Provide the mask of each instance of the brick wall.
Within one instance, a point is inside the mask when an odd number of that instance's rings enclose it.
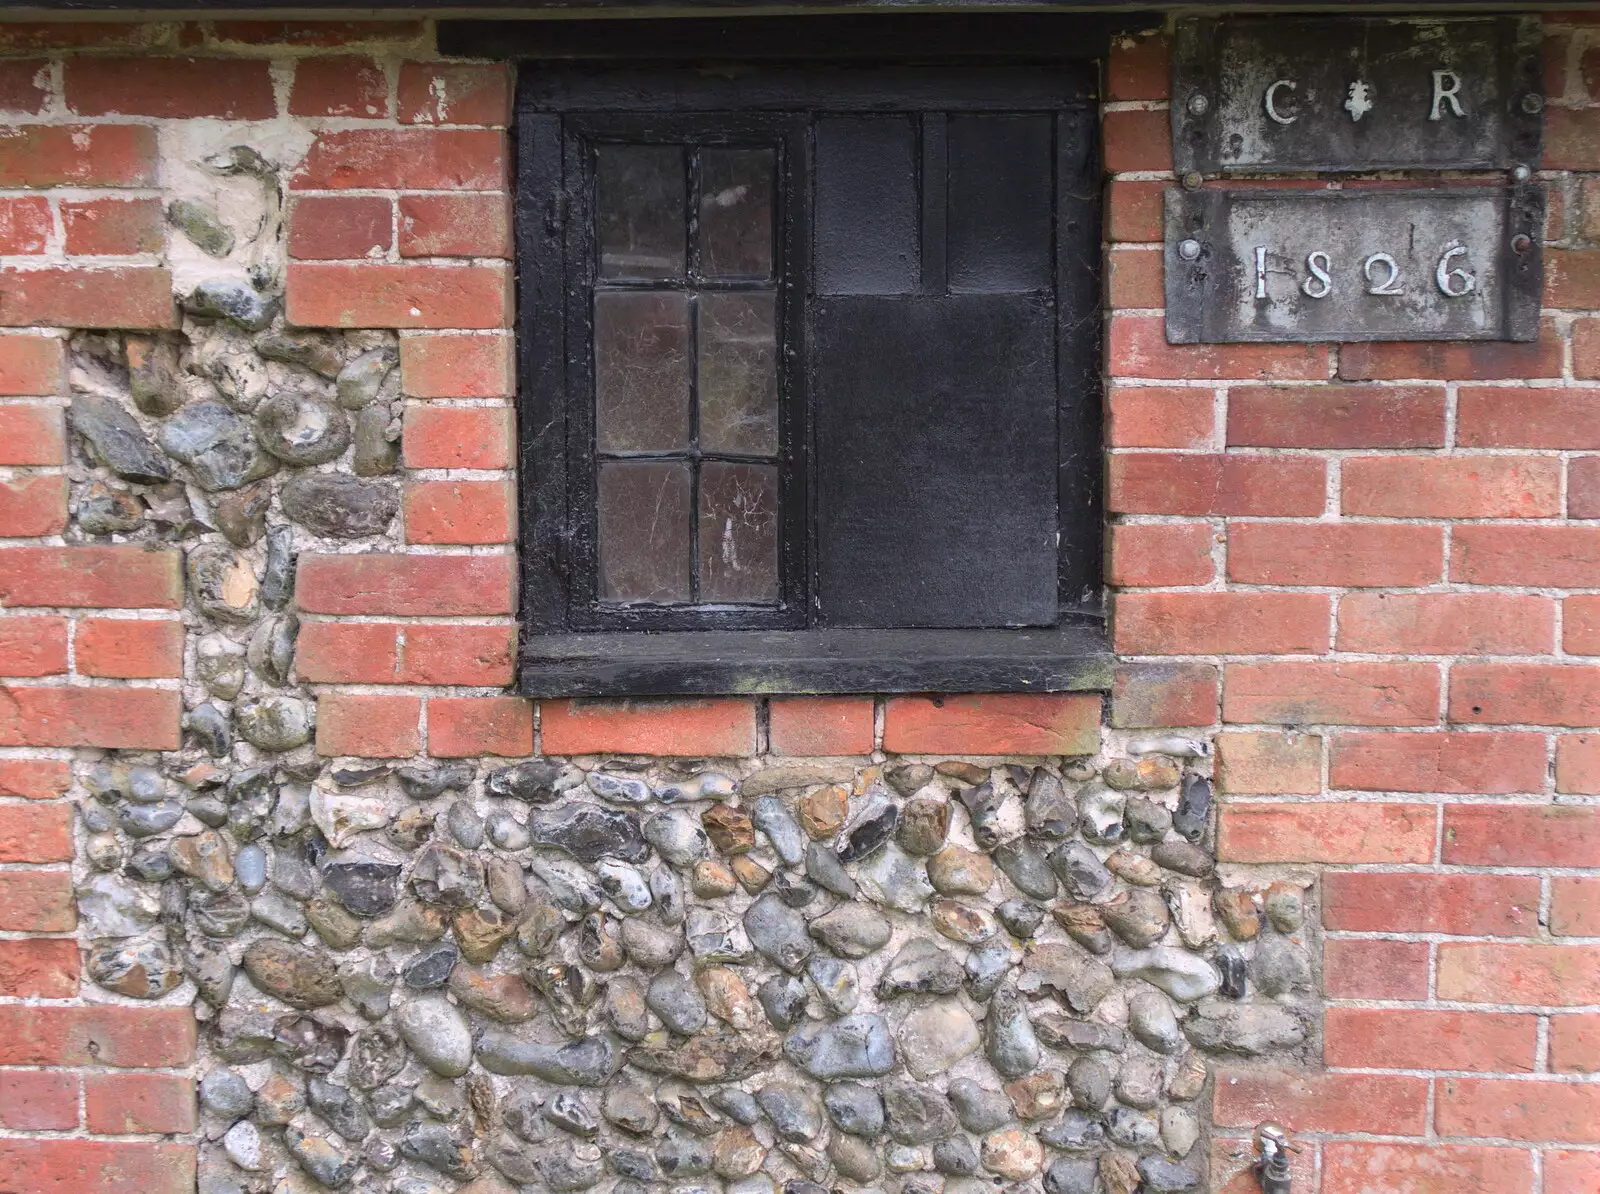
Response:
[[[1575,1194],[1600,1188],[1600,807],[1600,762],[1592,622],[1600,573],[1600,509],[1592,497],[1600,439],[1600,177],[1600,76],[1600,28],[1587,16],[1548,17],[1546,178],[1551,189],[1542,338],[1536,344],[1167,346],[1162,330],[1161,192],[1174,184],[1168,145],[1168,44],[1162,36],[1125,40],[1110,59],[1105,127],[1108,170],[1108,507],[1119,687],[1111,715],[1121,725],[1210,723],[1218,753],[1220,859],[1243,868],[1292,864],[1320,873],[1324,916],[1325,1072],[1308,1076],[1254,1071],[1219,1076],[1213,1108],[1220,1136],[1275,1116],[1302,1133],[1301,1181],[1324,1194],[1397,1191]]]
[[[1160,196],[1169,176],[1164,40],[1119,45],[1107,72],[1109,502],[1118,676],[1109,711],[1112,728],[1187,727],[1215,736],[1223,792],[1218,847],[1242,875],[1319,874],[1326,932],[1326,1070],[1225,1074],[1216,1085],[1215,1189],[1243,1189],[1241,1137],[1258,1118],[1282,1118],[1302,1136],[1296,1191],[1567,1194],[1600,1185],[1600,730],[1600,693],[1585,653],[1599,653],[1600,489],[1599,315],[1600,166],[1600,24],[1551,19],[1547,165],[1553,193],[1544,338],[1537,345],[1168,347],[1160,321]],[[317,750],[367,759],[614,752],[669,755],[1079,752],[1097,733],[1095,698],[825,699],[533,704],[508,695],[513,644],[512,361],[506,143],[510,76],[499,67],[436,62],[427,23],[203,22],[0,26],[0,537],[0,1083],[0,1190],[192,1190],[194,1022],[188,1007],[138,1006],[79,989],[71,767],[111,749],[175,748],[184,704],[182,559],[175,548],[68,542],[65,334],[74,328],[173,328],[183,263],[163,207],[182,185],[175,154],[197,137],[302,147],[285,199],[287,315],[297,325],[400,330],[405,551],[300,558],[298,675],[318,694]]]

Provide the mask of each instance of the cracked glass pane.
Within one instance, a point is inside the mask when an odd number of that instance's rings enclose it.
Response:
[[[686,257],[686,173],[683,149],[675,146],[604,146],[597,150],[596,170],[599,276],[605,279],[662,280],[683,277]]]
[[[707,602],[775,602],[778,597],[778,475],[774,466],[707,461],[701,467],[699,494],[700,600]]]
[[[778,398],[774,293],[725,292],[704,294],[699,298],[698,365],[700,441],[703,452],[774,457],[778,448]]]
[[[600,599],[624,603],[656,603],[687,602],[691,596],[690,512],[691,472],[688,462],[627,461],[602,463],[599,468],[598,497]]]
[[[596,291],[595,296],[594,351],[595,355],[596,445],[602,453],[678,451],[688,446],[690,434],[689,315],[688,297],[677,291]]]

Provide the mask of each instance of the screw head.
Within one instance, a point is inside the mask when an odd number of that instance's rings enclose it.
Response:
[[[1521,182],[1527,181],[1531,176],[1531,169],[1526,165],[1517,165],[1512,171],[1512,177],[1514,181]]]
[[[1201,243],[1197,240],[1190,237],[1180,242],[1177,248],[1180,258],[1187,261],[1197,260],[1201,253]]]
[[[1541,112],[1545,106],[1545,98],[1539,94],[1530,92],[1523,96],[1521,102],[1522,110],[1527,114],[1532,115]]]
[[[1190,96],[1187,102],[1187,111],[1194,116],[1203,116],[1209,109],[1209,101],[1207,95],[1197,93]]]
[[[1510,246],[1515,253],[1524,254],[1530,250],[1533,242],[1530,236],[1526,234],[1517,234],[1511,239]]]
[[[1192,171],[1184,174],[1181,178],[1180,182],[1183,189],[1192,191],[1200,189],[1203,183],[1203,176],[1198,172]]]

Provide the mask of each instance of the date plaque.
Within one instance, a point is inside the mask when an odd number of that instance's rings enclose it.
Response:
[[[1539,16],[1403,19],[1380,17],[1299,18],[1278,16],[1183,20],[1178,24],[1172,71],[1171,127],[1176,171],[1203,175],[1308,171],[1347,173],[1395,169],[1537,169],[1541,152],[1543,96]]]
[[[1449,188],[1309,190],[1224,187],[1166,191],[1165,285],[1168,341],[1174,343],[1414,340],[1536,340],[1542,275],[1539,242],[1545,198],[1542,185],[1530,183],[1512,186],[1458,186]]]

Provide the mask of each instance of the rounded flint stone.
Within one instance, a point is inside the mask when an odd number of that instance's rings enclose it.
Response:
[[[581,803],[576,803],[535,815],[529,819],[528,830],[535,843],[559,848],[583,862],[591,864],[608,856],[636,863],[647,859],[649,852],[638,818],[632,813]]]
[[[358,916],[369,918],[380,916],[393,908],[399,897],[402,867],[398,864],[363,861],[329,864],[323,871],[324,886],[345,909]]]
[[[784,1043],[784,1052],[791,1062],[814,1077],[823,1079],[876,1077],[889,1073],[895,1063],[895,1053],[891,1032],[882,1017],[872,1013],[859,1013],[828,1023],[809,1024],[791,1033]]]
[[[542,1044],[521,1039],[509,1030],[489,1025],[481,1031],[477,1044],[477,1057],[482,1067],[491,1073],[505,1076],[530,1075],[556,1084],[595,1087],[603,1086],[617,1069],[621,1060],[615,1047],[606,1036],[592,1037],[559,1045]]]
[[[419,990],[428,990],[442,987],[448,980],[459,958],[459,951],[453,943],[445,942],[420,952],[401,972],[406,985]]]
[[[808,934],[804,917],[774,893],[765,893],[752,903],[743,917],[744,928],[753,947],[787,972],[799,973],[814,948]]]
[[[340,456],[350,443],[351,433],[348,417],[336,407],[308,393],[285,391],[269,397],[256,411],[256,433],[258,441],[267,452],[290,464],[304,466],[324,463]]]
[[[985,1051],[990,1061],[1002,1076],[1012,1079],[1019,1078],[1033,1070],[1039,1063],[1041,1051],[1026,1010],[1026,1000],[1012,987],[1002,987],[992,998],[984,1026]]]
[[[838,1082],[829,1086],[824,1095],[824,1105],[831,1120],[841,1132],[869,1139],[875,1139],[882,1135],[885,1127],[885,1109],[879,1093],[873,1088],[853,1082]]]

